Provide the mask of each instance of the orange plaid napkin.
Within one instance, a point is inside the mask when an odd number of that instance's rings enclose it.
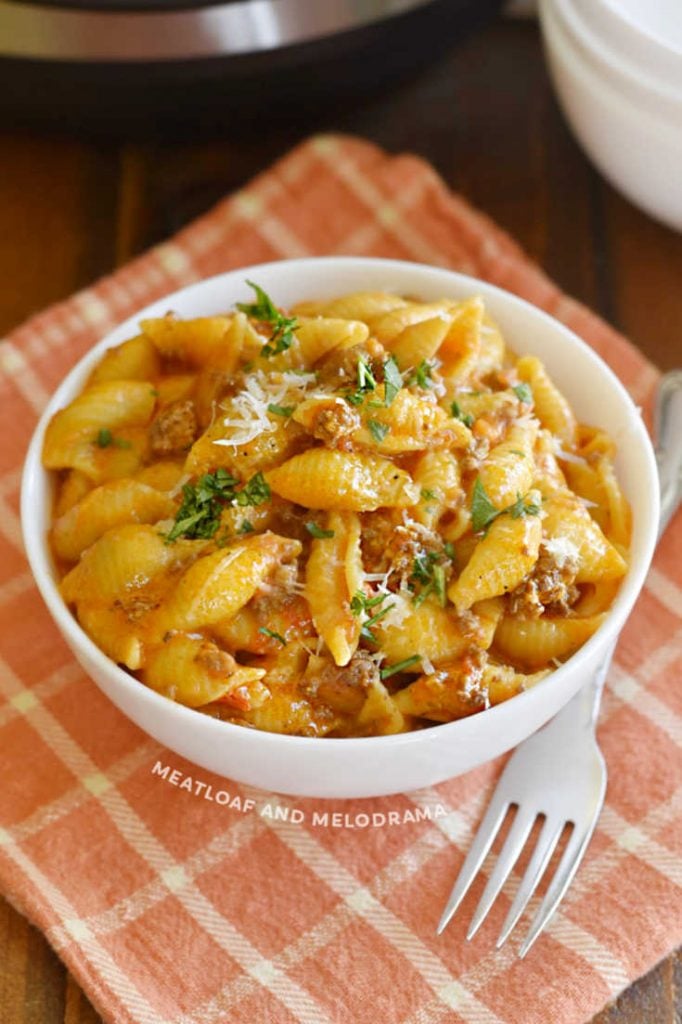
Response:
[[[620,642],[601,715],[600,740],[611,770],[607,803],[584,865],[551,925],[525,962],[515,959],[520,935],[497,953],[492,945],[510,902],[507,888],[475,942],[463,939],[480,884],[441,939],[434,927],[500,768],[500,761],[428,791],[359,803],[297,801],[250,791],[193,767],[151,741],[120,715],[81,671],[58,636],[34,587],[22,554],[17,508],[21,461],[37,415],[62,375],[101,334],[154,298],[208,274],[273,258],[329,253],[369,254],[416,260],[466,271],[517,292],[567,322],[606,358],[641,403],[650,393],[657,374],[624,339],[556,288],[495,225],[448,191],[430,167],[412,156],[390,157],[365,141],[321,136],[310,141],[167,243],[20,328],[0,348],[1,383],[0,554],[3,627],[0,648],[0,885],[11,901],[42,929],[106,1020],[120,1024],[191,1024],[379,1022],[423,1024],[567,1024],[584,1021],[682,941],[680,778],[682,695],[673,684],[682,670],[682,519],[668,531],[635,612]],[[357,813],[382,815],[366,826]]]

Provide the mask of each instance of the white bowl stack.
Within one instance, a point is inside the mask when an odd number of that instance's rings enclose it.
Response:
[[[673,228],[682,231],[682,0],[540,0],[540,17],[551,75],[563,110],[579,141],[606,178],[636,205]]]

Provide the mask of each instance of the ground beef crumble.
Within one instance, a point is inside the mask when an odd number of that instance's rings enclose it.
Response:
[[[153,422],[150,433],[151,446],[153,454],[157,456],[164,456],[182,452],[191,446],[198,433],[198,425],[193,401],[189,399],[184,399],[172,403],[162,410]]]

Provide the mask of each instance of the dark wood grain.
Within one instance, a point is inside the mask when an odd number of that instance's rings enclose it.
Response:
[[[392,151],[414,150],[432,162],[449,184],[480,206],[510,232],[565,290],[586,302],[621,328],[657,363],[666,369],[682,362],[682,237],[653,222],[612,190],[582,156],[557,109],[544,66],[536,27],[526,23],[499,23],[482,32],[420,76],[363,105],[257,129],[193,144],[107,144],[0,134],[0,332],[6,332],[36,310],[62,298],[181,227],[315,130],[340,130],[364,135]],[[100,1018],[40,934],[0,900],[0,1019],[3,1024],[97,1024]],[[595,1018],[594,1024],[680,1024],[682,1013],[682,956],[666,960]]]

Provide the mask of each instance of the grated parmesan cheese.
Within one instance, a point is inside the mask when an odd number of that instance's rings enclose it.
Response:
[[[564,536],[553,537],[542,541],[542,548],[553,557],[558,567],[561,568],[569,562],[579,560],[579,550],[575,544],[568,538]]]
[[[299,373],[292,371],[274,373],[267,375],[260,370],[246,376],[244,389],[231,402],[231,415],[222,420],[225,427],[231,428],[231,437],[215,439],[213,443],[217,445],[234,447],[248,444],[263,433],[274,432],[279,424],[268,415],[268,405],[278,405],[295,404],[302,400],[308,386],[316,380],[315,373]]]
[[[563,461],[576,465],[587,466],[588,464],[587,460],[581,456],[576,455],[563,449],[558,439],[554,438],[554,452],[555,456]]]

